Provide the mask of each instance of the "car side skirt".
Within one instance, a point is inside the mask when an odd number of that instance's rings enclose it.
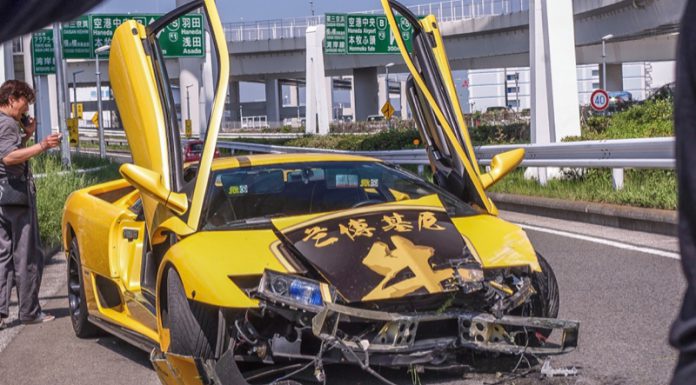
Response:
[[[141,334],[121,326],[115,324],[101,318],[90,315],[88,318],[89,322],[109,333],[121,339],[146,352],[152,352],[159,345],[154,341]]]

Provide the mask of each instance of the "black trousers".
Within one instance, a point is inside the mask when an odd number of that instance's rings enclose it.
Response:
[[[689,0],[681,24],[677,54],[675,109],[675,126],[677,167],[679,202],[679,237],[681,258],[684,274],[687,281],[687,289],[679,316],[674,322],[670,335],[670,343],[679,350],[679,358],[672,381],[672,385],[696,385],[696,21],[696,1]]]

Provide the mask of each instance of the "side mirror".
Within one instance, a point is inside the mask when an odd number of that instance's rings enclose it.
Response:
[[[124,164],[118,170],[126,180],[143,194],[151,197],[179,215],[184,214],[188,208],[188,201],[185,194],[173,192],[163,186],[161,175],[155,172],[133,164]]]
[[[481,182],[484,189],[487,189],[496,183],[520,164],[525,155],[525,150],[521,148],[495,155],[491,161],[490,170],[488,173],[481,175]]]

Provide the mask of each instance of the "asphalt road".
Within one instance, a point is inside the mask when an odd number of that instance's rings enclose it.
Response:
[[[508,219],[533,226],[526,231],[539,252],[547,258],[556,272],[561,294],[561,318],[581,320],[579,348],[570,354],[552,358],[553,367],[578,366],[580,373],[577,377],[539,381],[538,371],[522,379],[512,379],[502,382],[506,384],[572,384],[651,385],[668,383],[676,355],[667,342],[668,328],[678,310],[684,285],[679,262],[676,258],[677,245],[674,238],[509,213],[503,213]],[[7,330],[0,332],[0,384],[8,385],[19,384],[160,384],[149,364],[148,355],[113,337],[81,340],[74,337],[67,312],[64,257],[58,254],[46,270],[42,292],[43,307],[59,317],[55,322],[36,326],[22,326],[15,322]],[[486,384],[506,380],[494,373],[426,374],[421,376],[421,384],[463,385]],[[379,384],[357,368],[340,367],[328,369],[328,384]],[[412,384],[411,378],[404,373],[384,372],[386,376],[400,384]]]

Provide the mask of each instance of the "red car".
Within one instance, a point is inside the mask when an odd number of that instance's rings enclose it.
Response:
[[[204,142],[199,140],[192,140],[194,141],[189,141],[184,144],[184,162],[192,162],[201,160],[201,155],[203,150]],[[220,152],[216,148],[214,156],[216,158],[220,157]]]

